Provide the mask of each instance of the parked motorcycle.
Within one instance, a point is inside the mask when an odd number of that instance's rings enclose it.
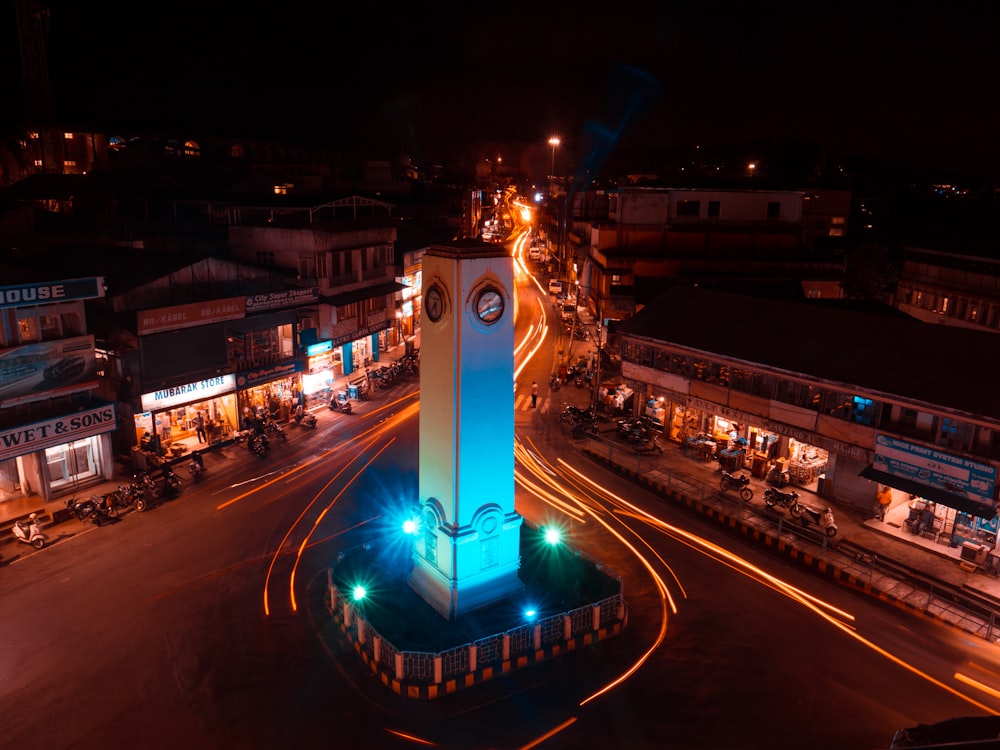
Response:
[[[36,549],[42,549],[47,541],[47,536],[41,532],[36,513],[31,513],[27,522],[20,520],[16,520],[12,528],[12,533],[18,541],[29,544]]]
[[[316,416],[311,412],[306,412],[301,405],[296,408],[293,419],[298,426],[315,429],[317,422]]]
[[[596,418],[581,418],[573,423],[571,434],[573,438],[580,438],[598,433],[598,423]]]
[[[262,433],[249,436],[247,443],[247,448],[249,452],[259,458],[263,459],[268,454],[269,448],[269,442],[266,435]]]
[[[767,487],[764,492],[764,502],[769,507],[779,506],[788,509],[790,509],[798,503],[799,494],[793,491],[789,492],[782,492],[772,487]]]
[[[807,527],[811,525],[817,525],[829,537],[835,536],[838,532],[838,528],[835,522],[831,507],[827,507],[821,511],[799,503],[795,503],[790,509],[791,514],[795,517],[799,519],[802,526]]]
[[[339,394],[332,398],[329,404],[329,409],[339,411],[346,414],[350,414],[352,411],[350,400],[345,397],[341,398]]]
[[[181,487],[181,480],[173,471],[169,465],[165,465],[162,474],[162,496],[166,499],[173,499],[180,493]]]
[[[571,424],[581,420],[592,420],[596,419],[595,413],[589,408],[578,407],[573,405],[567,405],[560,414],[560,420]]]
[[[287,435],[278,423],[272,419],[268,419],[265,423],[265,430],[267,435],[272,436],[281,442],[287,442]]]
[[[616,433],[619,439],[635,444],[646,444],[651,440],[652,434],[648,423],[645,419],[639,418],[619,419],[616,424]]]
[[[723,469],[720,484],[722,491],[734,490],[738,492],[742,500],[749,502],[752,498],[753,492],[749,485],[750,481],[748,476],[744,474],[737,476]]]
[[[110,519],[106,511],[101,505],[100,499],[95,496],[89,498],[84,500],[80,500],[76,498],[70,498],[66,503],[67,508],[76,519],[82,522],[88,522],[100,526],[106,521]]]

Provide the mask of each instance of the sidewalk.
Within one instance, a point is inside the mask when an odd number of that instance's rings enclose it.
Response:
[[[85,483],[73,492],[61,494],[57,498],[47,501],[38,495],[30,495],[0,502],[0,544],[16,542],[10,530],[15,520],[27,518],[31,513],[37,513],[41,519],[43,530],[71,519],[66,504],[70,498],[87,498],[93,495],[100,497],[117,489],[120,485],[132,483],[133,473],[116,462],[112,478],[94,483]],[[224,470],[235,461],[249,461],[249,455],[245,449],[229,440],[222,441],[210,447],[200,445],[192,438],[185,441],[188,450],[179,457],[168,462],[185,482],[190,478],[186,468],[192,450],[200,451],[205,462],[206,478]],[[402,344],[381,353],[378,361],[372,363],[368,369],[373,371],[384,365],[392,364],[406,355],[406,345]],[[347,391],[349,382],[365,375],[364,368],[343,376],[334,379],[331,392]],[[420,345],[419,333],[407,340],[414,348],[419,349]],[[321,404],[310,407],[310,411],[325,411],[327,406]],[[378,390],[372,393],[372,400],[378,399]]]
[[[597,437],[578,442],[584,454],[698,514],[741,532],[755,543],[769,547],[824,576],[920,615],[933,616],[982,637],[994,640],[1000,637],[1000,579],[980,568],[963,567],[961,548],[910,533],[902,524],[908,513],[905,503],[892,508],[883,522],[872,517],[872,512],[820,496],[815,492],[794,485],[783,489],[798,492],[802,504],[820,510],[831,506],[839,532],[834,538],[825,538],[813,526],[806,530],[782,508],[768,508],[763,501],[766,481],[750,477],[753,499],[745,504],[733,493],[720,490],[720,467],[717,461],[703,461],[685,454],[679,445],[663,440],[663,453],[636,454],[631,447],[615,438],[613,417]],[[559,402],[588,407],[592,396],[588,389],[562,388],[557,395]],[[597,353],[593,335],[588,341],[575,341],[572,355]],[[579,317],[592,335],[594,331],[592,318],[581,309]],[[551,413],[551,419],[558,419],[558,408]]]

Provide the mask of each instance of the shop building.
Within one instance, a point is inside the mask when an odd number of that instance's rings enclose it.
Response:
[[[314,285],[318,291],[316,303],[298,308],[302,347],[307,357],[304,380],[307,399],[325,397],[325,385],[340,377],[356,374],[359,381],[364,378],[364,370],[378,361],[381,353],[403,342],[406,319],[397,298],[405,285],[396,280],[395,247],[397,232],[390,203],[355,196],[319,205],[284,208],[280,211],[250,207],[233,210],[229,238],[233,257],[246,264],[277,269],[298,279],[300,283]]]
[[[639,396],[636,407],[695,460],[719,460],[724,469],[747,472],[778,486],[797,486],[866,510],[875,507],[881,485],[893,490],[893,506],[904,511],[910,500],[936,504],[937,529],[943,541],[970,538],[996,544],[997,473],[1000,469],[1000,400],[989,365],[995,351],[995,337],[983,332],[930,325],[895,314],[866,313],[809,302],[790,302],[730,294],[686,285],[667,292],[620,326],[623,379]]]
[[[107,378],[114,381],[108,388],[120,392],[119,411],[130,427],[120,435],[116,451],[141,461],[142,454],[176,457],[187,451],[231,439],[245,411],[277,406],[278,413],[287,418],[290,402],[300,387],[307,363],[299,345],[299,309],[317,304],[317,288],[299,285],[281,274],[216,259],[206,259],[109,298],[109,325],[102,333],[109,361]]]
[[[105,293],[103,276],[53,281],[32,281],[0,288],[0,502],[36,493],[49,500],[112,477],[114,464],[111,436],[117,428],[116,405],[98,398],[98,377],[105,363],[98,359],[94,336],[87,333],[85,301],[102,298]]]

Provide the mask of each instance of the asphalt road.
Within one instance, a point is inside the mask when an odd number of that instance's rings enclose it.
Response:
[[[828,584],[661,502],[650,494],[582,459],[551,417],[523,410],[515,414],[518,440],[535,458],[519,461],[519,470],[545,483],[560,500],[582,510],[567,528],[570,542],[623,575],[630,622],[620,637],[429,703],[407,701],[382,686],[332,628],[321,597],[326,571],[342,550],[390,534],[417,491],[417,406],[412,382],[361,405],[353,415],[327,414],[315,432],[288,428],[291,439],[260,462],[243,456],[169,503],[105,527],[57,526],[53,545],[0,567],[0,703],[4,708],[4,746],[79,749],[118,747],[167,748],[383,747],[502,748],[536,747],[695,748],[883,748],[898,727],[1000,709],[1000,701],[968,681],[1000,686],[994,647],[931,621],[913,619]],[[536,524],[568,520],[568,513],[521,486],[517,499],[519,512]],[[551,363],[540,357],[523,371],[520,382],[545,382]]]

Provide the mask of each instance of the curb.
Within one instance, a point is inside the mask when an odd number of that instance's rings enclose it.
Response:
[[[757,544],[807,568],[834,582],[849,587],[878,601],[899,609],[909,614],[936,621],[949,626],[963,633],[968,632],[946,619],[924,609],[916,607],[897,597],[882,590],[845,569],[796,546],[768,532],[751,525],[716,508],[689,497],[617,463],[587,448],[582,448],[583,454],[598,463],[648,489],[663,498],[683,506],[694,512],[740,533]]]

